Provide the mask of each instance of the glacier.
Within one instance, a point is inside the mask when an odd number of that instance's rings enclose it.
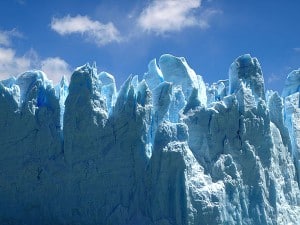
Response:
[[[248,54],[240,56],[230,65],[227,78],[208,85],[188,64],[185,58],[164,54],[157,60],[150,61],[147,72],[142,77],[130,75],[118,90],[114,76],[104,71],[98,73],[96,65],[87,64],[75,69],[69,83],[65,77],[55,86],[42,71],[34,70],[0,81],[0,224],[83,225],[99,224],[112,225],[218,225],[261,225],[300,224],[300,69],[291,72],[287,77],[282,94],[265,89],[263,73],[259,61]]]

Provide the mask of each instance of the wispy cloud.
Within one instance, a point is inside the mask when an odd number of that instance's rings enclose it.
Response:
[[[23,5],[27,4],[26,3],[26,1],[24,0],[16,0],[18,4]]]
[[[9,31],[4,31],[0,30],[0,46],[3,46],[7,47],[11,45],[11,39],[15,37],[19,37],[18,38],[22,37],[22,34],[18,31],[16,30],[18,29],[13,29]]]
[[[279,81],[281,78],[280,76],[273,73],[269,76],[268,75],[267,82],[270,83],[271,83]]]
[[[209,28],[210,27],[210,23],[214,16],[218,15],[222,13],[222,11],[217,9],[210,8],[208,9],[204,9],[200,15],[198,20],[200,28],[205,29]]]
[[[296,47],[292,49],[296,52],[299,52],[300,54],[300,47]]]
[[[112,42],[117,42],[121,41],[121,37],[119,32],[112,22],[105,24],[95,20],[92,20],[87,16],[78,15],[73,17],[69,15],[62,18],[53,18],[51,24],[51,28],[55,31],[61,35],[81,34],[87,41],[96,43],[98,46],[102,46]]]
[[[158,34],[163,34],[169,32],[176,32],[182,30],[183,28],[197,26],[202,29],[205,29],[209,27],[209,21],[213,15],[221,11],[211,9],[200,11],[201,5],[201,0],[188,0],[184,1],[180,0],[154,0],[142,10],[137,20],[138,26],[142,28],[143,30],[148,32],[152,31]]]

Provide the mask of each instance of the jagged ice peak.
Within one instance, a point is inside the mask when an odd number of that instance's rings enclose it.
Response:
[[[192,69],[184,58],[166,54],[157,59],[151,60],[143,77],[131,76],[117,89],[114,76],[106,72],[98,72],[95,62],[91,67],[88,63],[75,69],[68,84],[66,76],[55,87],[42,71],[30,71],[0,82],[0,224],[112,224],[167,225],[200,224],[257,225],[300,224],[300,192],[299,188],[300,174],[300,73],[297,69],[288,75],[282,95],[265,89],[263,74],[259,61],[248,54],[240,56],[229,66],[228,79],[205,85],[204,79]]]

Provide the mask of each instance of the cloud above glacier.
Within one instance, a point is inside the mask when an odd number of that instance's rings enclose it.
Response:
[[[15,76],[23,72],[32,68],[35,61],[35,57],[33,51],[30,51],[26,53],[22,56],[18,56],[13,48],[1,47],[0,48],[0,79],[5,79],[11,76]]]
[[[117,42],[121,41],[121,37],[118,30],[112,22],[105,24],[100,22],[96,20],[92,20],[87,16],[78,15],[73,17],[69,15],[61,18],[57,18],[53,17],[51,23],[51,28],[59,34],[63,36],[67,35],[78,34],[82,35],[86,41],[92,42],[98,45],[98,46],[102,46],[112,42]]]
[[[68,77],[69,78],[70,78],[71,72],[70,67],[67,62],[62,59],[58,57],[50,57],[41,61],[41,70],[47,74],[47,76],[52,79],[54,83],[58,83],[61,79],[63,75]]]
[[[164,34],[170,32],[176,32],[180,31],[184,28],[189,27],[198,27],[201,29],[205,29],[209,27],[209,21],[212,16],[220,12],[220,11],[212,9],[205,9],[199,15],[199,11],[201,7],[201,0],[188,0],[184,1],[180,0],[154,0],[144,8],[137,19],[137,23],[140,28],[147,32],[153,31],[157,34]]]
[[[12,76],[16,76],[26,71],[33,69],[39,69],[43,70],[54,83],[58,83],[61,79],[63,74],[68,77],[71,75],[70,67],[68,63],[62,59],[58,57],[49,57],[41,59],[38,54],[34,49],[30,49],[23,54],[19,54],[17,50],[13,47],[13,38],[19,38],[24,36],[20,32],[15,29],[7,31],[0,31],[0,79],[6,79]]]

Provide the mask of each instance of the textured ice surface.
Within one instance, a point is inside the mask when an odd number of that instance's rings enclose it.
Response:
[[[60,110],[60,121],[61,129],[63,126],[63,120],[65,108],[65,103],[66,97],[67,97],[69,92],[68,91],[68,82],[66,77],[64,76],[63,76],[59,84],[55,86],[55,91],[56,95],[59,100]]]
[[[107,224],[172,225],[195,224],[258,225],[299,224],[300,218],[300,146],[299,71],[294,71],[288,76],[282,97],[276,92],[270,91],[265,94],[263,75],[257,59],[247,55],[240,56],[230,66],[228,79],[205,85],[202,77],[189,67],[184,58],[165,54],[159,58],[159,67],[153,59],[149,64],[143,80],[139,81],[137,76],[130,76],[117,92],[114,77],[106,72],[98,72],[95,64],[91,66],[87,64],[74,70],[69,85],[65,77],[55,88],[42,71],[30,71],[0,82],[0,224],[87,224]]]
[[[148,65],[148,72],[144,74],[144,78],[146,81],[148,85],[151,90],[155,89],[158,85],[160,83],[164,81],[163,75],[161,71],[158,67],[156,61],[156,59],[152,59]]]
[[[206,97],[206,88],[201,76],[196,74],[194,70],[190,68],[186,61],[184,57],[177,57],[167,54],[160,56],[159,62],[159,66],[163,75],[165,81],[172,82],[174,86],[179,86],[181,87],[186,100],[189,98],[194,88],[198,89],[199,95],[199,99],[203,105],[206,105],[207,98]]]
[[[257,59],[256,58],[252,58],[248,53],[237,58],[231,65],[229,71],[229,90],[230,94],[238,92],[242,85],[242,87],[251,89],[252,94],[255,98],[256,99],[260,98],[265,99],[264,81],[262,71],[259,63]]]
[[[116,96],[116,86],[114,77],[110,74],[106,72],[101,72],[99,75],[99,79],[101,82],[101,95],[105,97],[106,102],[106,106],[109,112],[110,112],[115,100]]]
[[[286,80],[284,90],[283,88],[282,96],[285,97],[300,91],[300,69],[292,71],[290,74],[289,73]]]

